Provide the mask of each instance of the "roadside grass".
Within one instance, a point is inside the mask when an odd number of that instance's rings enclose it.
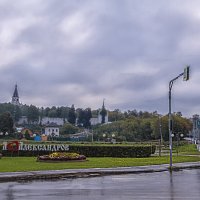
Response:
[[[88,158],[88,161],[82,162],[68,162],[52,163],[36,162],[36,157],[3,157],[0,161],[0,172],[9,172],[30,171],[51,170],[72,169],[96,168],[122,167],[141,166],[151,165],[168,164],[169,162],[169,156],[161,156],[163,157],[159,157],[137,158],[112,158],[104,157],[106,158],[100,157],[102,158]],[[196,156],[174,156],[173,159],[173,163],[186,162],[193,162],[200,161],[200,157]]]
[[[176,147],[175,148],[175,152],[179,151],[178,152],[179,154],[190,155],[200,155],[200,153],[197,149],[196,145],[194,144],[187,144],[185,145],[180,146]]]
[[[194,144],[186,144],[177,146],[174,142],[173,147],[173,151],[172,151],[174,155],[177,155],[178,152],[178,155],[198,155],[196,156],[200,155],[200,152],[198,150],[196,145]],[[163,148],[162,149],[162,154],[164,153],[165,155],[169,154],[169,147],[165,147]],[[157,148],[157,155],[158,153],[158,146]]]

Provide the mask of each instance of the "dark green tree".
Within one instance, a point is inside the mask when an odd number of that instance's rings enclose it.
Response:
[[[56,116],[57,118],[57,114],[56,110],[52,109],[49,111],[49,112],[48,116],[51,117],[55,118]]]
[[[91,108],[87,108],[84,110],[80,108],[79,108],[76,110],[77,114],[77,122],[78,126],[81,126],[86,128],[90,128],[91,126],[90,120],[92,117],[92,113]]]
[[[107,114],[107,112],[105,108],[104,101],[103,102],[102,108],[100,112],[101,118],[101,124],[105,123],[105,118]]]
[[[71,124],[67,123],[66,122],[60,130],[60,134],[62,135],[66,135],[73,134],[77,133],[79,129],[77,129],[79,128]]]
[[[68,114],[70,109],[71,108],[62,106],[61,109],[61,116],[63,119],[67,119],[68,118]]]
[[[90,120],[92,117],[92,113],[90,108],[88,108],[84,110],[84,122],[83,126],[86,128],[90,128],[91,126]]]
[[[73,104],[69,110],[68,117],[68,122],[74,125],[75,125],[76,121],[76,114],[74,105]]]
[[[81,108],[79,108],[76,110],[77,114],[77,125],[81,127],[82,126],[84,125],[84,120],[85,114],[83,109]]]
[[[109,113],[108,117],[110,122],[112,122],[124,119],[125,117],[125,115],[118,109],[113,110],[115,111],[109,111]],[[128,116],[127,117],[128,119]]]
[[[26,130],[24,135],[27,140],[31,140],[29,139],[31,138],[28,130]]]
[[[46,117],[50,116],[49,115],[50,108],[48,107],[47,106],[44,110],[44,116]]]
[[[39,110],[36,106],[30,105],[28,109],[28,116],[27,114],[28,121],[30,124],[33,123],[37,123],[39,119]]]
[[[5,112],[1,114],[0,117],[0,131],[3,132],[4,136],[7,131],[9,134],[13,132],[13,119],[10,113],[11,112]]]

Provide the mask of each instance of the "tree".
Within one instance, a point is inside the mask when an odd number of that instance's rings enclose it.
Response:
[[[68,107],[61,107],[61,117],[65,119],[69,118],[68,117],[68,113],[70,108]]]
[[[101,108],[100,114],[102,118],[101,119],[101,124],[105,123],[105,118],[107,114],[107,112],[104,105],[104,101],[103,100],[102,110]]]
[[[53,118],[57,117],[57,111],[52,109],[49,111],[49,112],[48,116],[51,117],[55,117]]]
[[[108,117],[110,122],[112,122],[124,119],[125,117],[123,113],[118,109],[113,110],[115,111],[109,111],[109,113]]]
[[[48,107],[47,106],[44,110],[44,116],[46,117],[50,116],[49,115],[50,108]]]
[[[28,116],[27,114],[28,121],[29,123],[33,123],[38,122],[39,118],[39,111],[37,107],[32,105],[30,105],[28,109]]]
[[[90,108],[88,108],[84,110],[84,120],[85,118],[83,126],[86,128],[90,128],[91,126],[90,120],[92,117],[92,113]]]
[[[74,125],[75,125],[76,121],[76,117],[75,108],[73,104],[69,110],[68,117],[68,122]]]
[[[77,114],[77,125],[80,126],[87,128],[90,128],[91,125],[90,120],[92,116],[92,112],[90,108],[87,108],[84,110],[80,108],[79,108],[76,110]]]
[[[6,132],[11,133],[13,132],[13,119],[10,113],[11,112],[4,112],[4,113],[0,115],[0,131],[3,132],[4,136]]]
[[[79,129],[71,124],[67,123],[66,122],[60,130],[60,134],[63,135],[73,134],[77,133]]]
[[[79,108],[76,110],[77,114],[77,125],[79,126],[83,126],[84,124],[84,120],[85,114],[83,109]]]
[[[26,130],[24,135],[27,140],[29,140],[31,138],[28,130]]]
[[[152,127],[153,131],[154,139],[159,139],[160,137],[160,133],[159,126],[161,125],[162,136],[163,140],[168,141],[169,139],[169,121],[168,115],[164,115],[166,116],[163,116],[159,119],[158,117],[154,117],[154,118],[152,121]],[[183,136],[186,136],[192,128],[192,123],[190,120],[183,117],[179,114],[174,114],[172,117],[172,122],[173,133],[176,134],[181,133],[185,135]]]

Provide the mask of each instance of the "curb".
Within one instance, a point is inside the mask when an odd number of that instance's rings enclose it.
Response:
[[[0,182],[22,181],[43,180],[61,179],[72,178],[80,178],[93,177],[111,175],[135,174],[142,173],[164,172],[165,171],[176,171],[184,169],[199,169],[200,167],[200,162],[191,162],[187,163],[178,163],[174,164],[172,170],[169,170],[169,164],[157,165],[144,166],[130,167],[106,168],[100,168],[78,169],[56,170],[43,171],[39,171],[19,172],[6,172],[0,173]]]

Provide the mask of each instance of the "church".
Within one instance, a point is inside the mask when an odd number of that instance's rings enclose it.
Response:
[[[20,103],[19,100],[19,96],[17,87],[17,83],[15,86],[14,93],[13,94],[11,103],[14,105],[18,105],[19,107]]]
[[[98,116],[96,117],[92,117],[90,120],[91,125],[94,125],[108,123],[108,112],[105,108],[105,103],[103,99],[103,104],[101,109],[98,110]],[[55,124],[59,126],[61,126],[65,123],[64,122],[63,118],[59,118],[43,117],[44,118],[39,118],[38,124],[44,125]],[[21,104],[19,98],[18,87],[16,83],[14,90],[14,92],[13,94],[11,103],[14,105],[20,106]],[[28,120],[26,116],[23,116],[19,119],[18,124],[24,124],[28,123]]]
[[[108,123],[108,112],[105,108],[105,104],[103,99],[103,104],[101,109],[99,109],[98,114],[99,115],[95,118],[91,118],[90,121],[91,125],[95,125],[100,124]]]

